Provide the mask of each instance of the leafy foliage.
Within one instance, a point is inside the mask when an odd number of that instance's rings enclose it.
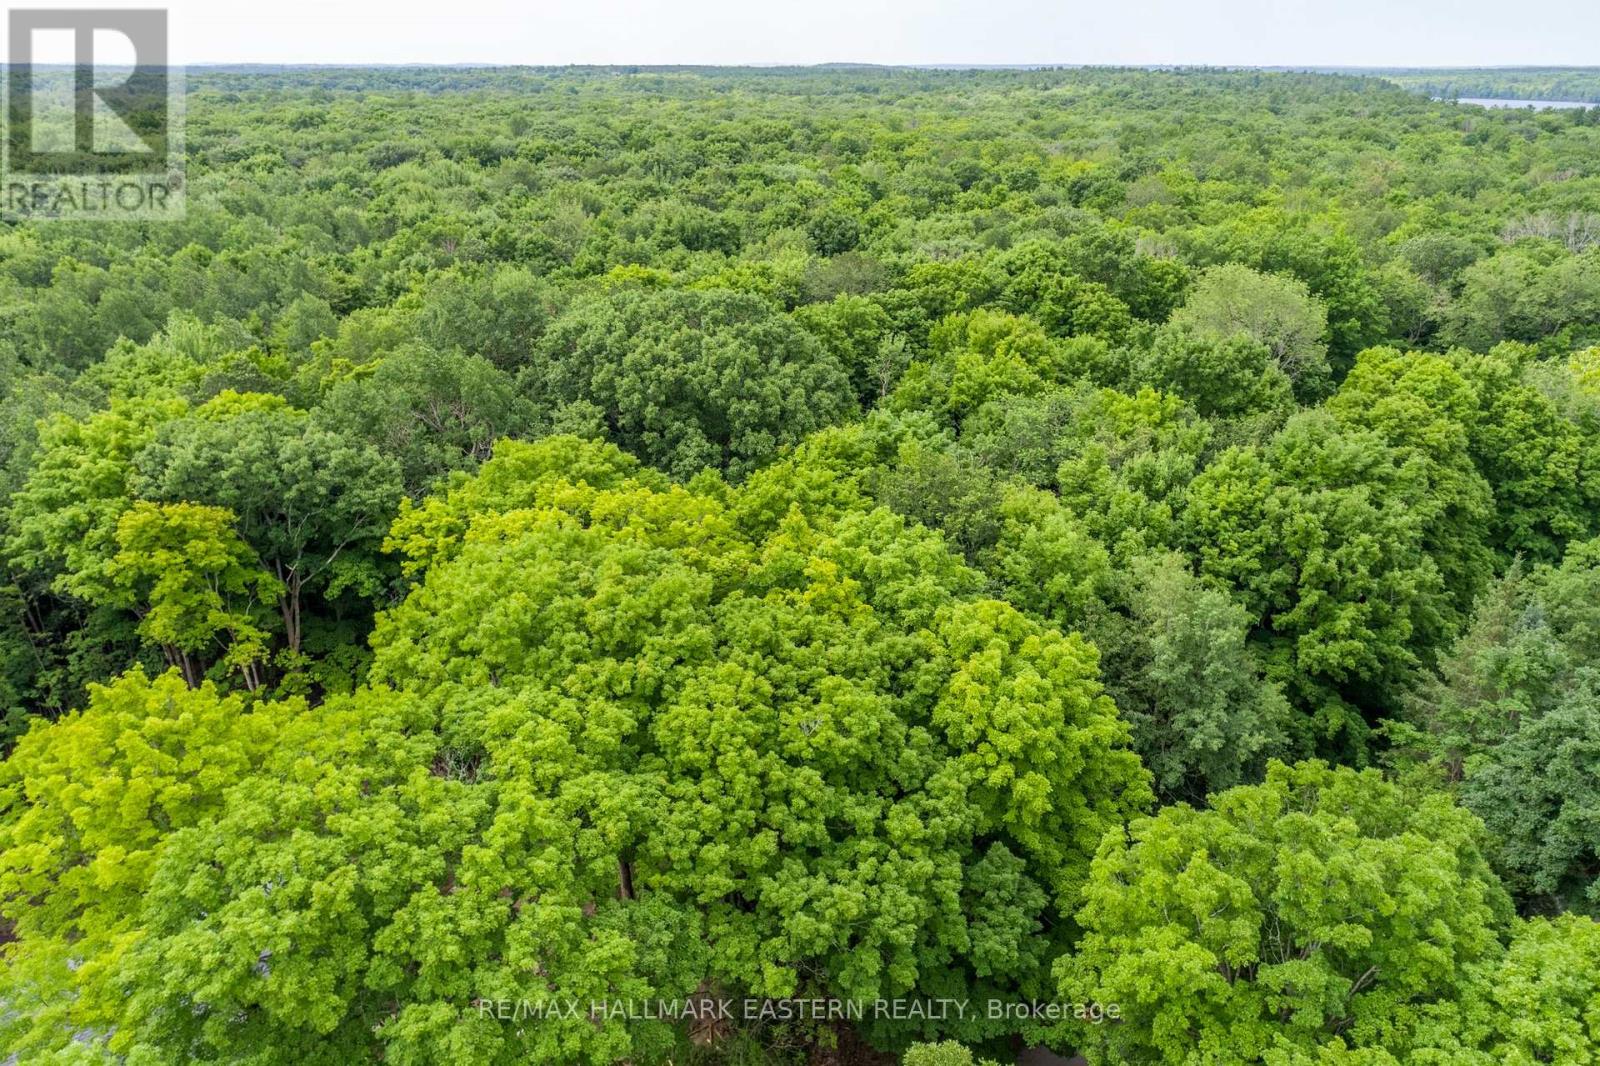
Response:
[[[627,288],[579,302],[549,326],[535,363],[524,372],[524,387],[549,407],[554,426],[600,431],[664,470],[687,477],[707,466],[739,476],[814,429],[843,418],[855,408],[844,370],[817,341],[755,297],[723,292],[656,292]]]
[[[684,997],[707,985],[761,995],[832,994],[854,998],[1042,993],[1059,917],[1076,907],[1095,843],[1148,800],[1147,780],[1095,678],[1092,647],[1031,622],[1003,603],[973,597],[979,582],[940,542],[883,510],[809,516],[795,510],[764,540],[743,538],[720,498],[623,479],[608,489],[558,478],[506,480],[502,470],[607,463],[594,446],[559,437],[535,446],[508,445],[462,493],[477,500],[459,540],[405,601],[382,618],[375,636],[374,687],[289,725],[259,773],[238,778],[217,817],[170,837],[137,922],[141,934],[127,961],[87,971],[136,986],[112,1046],[186,1048],[229,1057],[262,1046],[303,1051],[376,1047],[366,1015],[379,1001],[403,1004],[375,1034],[390,1055],[431,1060],[449,1046],[508,1061],[559,1056],[599,1063],[664,1047],[659,1029],[551,1020],[514,1041],[466,1004],[489,991]],[[427,503],[413,520],[419,529],[461,509],[451,494]],[[205,961],[220,951],[238,964],[219,971]],[[197,867],[211,872],[199,881],[173,875]]]
[[[1262,784],[1222,792],[1205,811],[1178,804],[1107,837],[1095,859],[1087,901],[1077,917],[1086,931],[1079,947],[1056,966],[1063,999],[1120,1004],[1126,1021],[1114,1026],[1081,1027],[1080,1038],[1108,1061],[1177,1063],[1208,1060],[1281,1061],[1347,1048],[1384,1048],[1391,1030],[1417,1012],[1454,1000],[1465,981],[1465,967],[1499,958],[1498,926],[1509,903],[1476,846],[1482,831],[1472,818],[1436,795],[1419,801],[1381,780],[1375,770],[1359,773],[1310,762],[1291,767],[1275,763]]]
[[[1327,331],[1327,314],[1322,305],[1311,296],[1305,284],[1293,278],[1262,274],[1240,264],[1214,266],[1201,275],[1184,304],[1172,315],[1171,324],[1193,331],[1199,338],[1225,342],[1241,336],[1265,348],[1273,363],[1287,377],[1301,396],[1314,397],[1322,390],[1329,375],[1324,337]]]
[[[1439,676],[1415,696],[1406,721],[1394,724],[1404,765],[1420,765],[1460,787],[1461,801],[1485,820],[1497,843],[1493,857],[1529,910],[1595,913],[1600,905],[1600,853],[1593,830],[1600,777],[1595,757],[1597,734],[1596,674],[1593,665],[1599,626],[1600,543],[1575,545],[1561,567],[1512,573],[1483,599],[1473,624],[1441,665]]]
[[[154,505],[142,501],[122,516],[117,530],[118,554],[111,559],[107,575],[114,588],[140,618],[139,633],[163,647],[192,683],[198,681],[206,657],[216,658],[241,671],[249,688],[259,687],[258,663],[266,656],[268,613],[282,594],[283,586],[260,566],[259,560],[233,529],[233,514],[222,509],[191,504]]]
[[[246,713],[239,697],[224,697],[209,683],[193,690],[174,672],[150,680],[137,670],[109,686],[92,688],[88,706],[26,736],[0,770],[0,881],[16,939],[9,945],[4,985],[8,1002],[29,1005],[28,1011],[6,1018],[9,1047],[59,1045],[79,1026],[98,1028],[112,1023],[125,999],[115,971],[140,938],[140,902],[158,878],[157,868],[170,834],[200,823],[222,810],[224,794],[260,765],[278,743],[278,727],[297,707],[287,704]]]
[[[1022,1039],[1115,1062],[1322,1064],[1585,1062],[1596,1058],[1596,660],[1600,517],[1600,110],[1480,111],[1402,89],[1587,92],[1582,71],[1396,72],[1387,77],[1200,70],[207,69],[190,73],[187,215],[162,226],[9,225],[0,236],[0,752],[0,1046],[28,1061],[769,1064],[1006,1060]],[[499,1015],[502,1002],[717,1000],[970,1000],[956,1017],[773,1020]],[[1112,997],[1121,1017],[1063,1023],[985,1007]]]

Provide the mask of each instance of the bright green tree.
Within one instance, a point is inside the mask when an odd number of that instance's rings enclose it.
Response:
[[[266,704],[247,711],[238,697],[224,697],[209,683],[192,690],[175,671],[151,680],[138,669],[109,686],[92,686],[86,708],[28,733],[0,768],[0,911],[13,930],[0,987],[10,1008],[0,1024],[0,1037],[12,1051],[60,1046],[80,1032],[107,1033],[125,1004],[127,988],[118,968],[142,936],[140,909],[170,835],[220,813],[225,792],[246,778],[279,743],[278,730],[303,704]]]
[[[41,429],[39,455],[28,478],[11,502],[8,554],[17,568],[49,575],[56,590],[86,600],[103,600],[108,592],[106,568],[117,551],[117,524],[136,498],[134,458],[152,440],[160,426],[182,415],[187,405],[176,399],[116,402],[108,410],[79,421],[61,415],[46,422]]]
[[[1395,1025],[1432,1006],[1455,1002],[1469,981],[1468,966],[1498,959],[1510,904],[1479,850],[1481,824],[1440,795],[1409,796],[1371,771],[1361,773],[1314,763],[1272,765],[1263,784],[1222,792],[1203,811],[1179,804],[1108,835],[1096,856],[1085,904],[1078,913],[1084,939],[1056,965],[1063,1000],[1118,1005],[1123,1019],[1116,1024],[1073,1024],[1067,1030],[1097,1061],[1126,1063],[1311,1062],[1322,1049],[1385,1048]]]
[[[1408,1038],[1409,1052],[1396,1060],[1417,1066],[1533,1066],[1540,1063],[1580,1064],[1593,1061],[1600,1039],[1600,924],[1586,918],[1569,916],[1552,920],[1536,919],[1515,924],[1505,956],[1467,968],[1467,984],[1457,1001],[1425,1012]]]
[[[372,689],[337,699],[281,728],[268,766],[238,778],[217,816],[166,837],[135,925],[140,932],[105,987],[131,988],[111,1044],[132,1054],[342,1060],[383,1052],[386,1061],[657,1062],[676,1039],[670,1026],[550,1016],[509,1027],[473,1006],[475,997],[684,998],[703,988],[753,996],[1047,996],[1049,963],[1068,937],[1096,841],[1149,801],[1148,783],[1112,705],[1098,689],[1094,649],[978,594],[983,582],[933,536],[881,509],[789,514],[758,540],[741,534],[719,489],[702,493],[629,476],[614,451],[563,440],[505,445],[478,478],[413,510],[395,536],[431,560],[421,584],[379,623]],[[1015,1025],[972,1018],[958,1036],[982,1041]],[[612,486],[604,489],[555,473],[575,458]],[[876,1034],[888,1043],[916,1035],[902,1027]]]
[[[893,409],[930,411],[955,428],[986,402],[1008,396],[1028,396],[1079,377],[1089,361],[1087,354],[1104,346],[1089,340],[1063,341],[1050,336],[1033,320],[1001,312],[984,310],[948,317],[930,332],[928,354],[908,367],[891,401]]]
[[[1152,550],[1175,547],[1181,542],[1181,516],[1185,491],[1201,467],[1211,437],[1211,425],[1197,417],[1179,396],[1145,388],[1132,395],[1108,389],[1086,391],[1078,399],[1057,440],[1056,450],[1062,456],[1052,478],[1064,503],[1082,517],[1091,532],[1124,563]]]
[[[1427,490],[1417,502],[1423,523],[1423,548],[1439,569],[1452,600],[1451,625],[1458,625],[1494,572],[1494,558],[1490,545],[1496,513],[1494,491],[1473,462],[1472,437],[1479,431],[1480,397],[1473,385],[1445,357],[1380,348],[1364,351],[1327,407],[1345,424],[1372,430],[1403,455],[1415,456],[1425,472]]]
[[[233,515],[224,509],[192,504],[156,504],[140,501],[120,518],[117,533],[118,553],[110,560],[106,575],[119,601],[139,616],[139,634],[163,648],[170,664],[179,668],[191,685],[198,685],[212,661],[239,672],[247,688],[255,691],[262,683],[261,665],[268,656],[271,620],[284,587],[263,568],[254,551],[233,531]]]
[[[1521,553],[1536,561],[1556,562],[1568,541],[1594,536],[1600,529],[1595,516],[1600,499],[1600,426],[1585,425],[1568,418],[1533,376],[1533,352],[1519,345],[1501,345],[1484,355],[1458,355],[1461,373],[1476,388],[1481,414],[1473,421],[1470,441],[1471,455],[1495,494],[1492,542],[1505,556]]]
[[[975,1059],[971,1051],[963,1046],[952,1041],[918,1044],[907,1049],[901,1061],[901,1066],[998,1066],[990,1059]]]

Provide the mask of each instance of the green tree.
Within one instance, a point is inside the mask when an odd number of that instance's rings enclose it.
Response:
[[[1127,562],[1151,550],[1174,547],[1181,541],[1180,521],[1186,489],[1201,467],[1210,442],[1211,427],[1177,396],[1145,388],[1132,395],[1108,389],[1086,391],[1078,397],[1055,445],[1061,457],[1052,479],[1064,503],[1081,517],[1096,538],[1108,546],[1119,561]]]
[[[1372,430],[1403,455],[1415,456],[1426,474],[1427,489],[1417,502],[1423,523],[1423,548],[1438,568],[1452,599],[1451,626],[1457,626],[1494,573],[1494,557],[1490,547],[1496,515],[1493,490],[1474,464],[1471,445],[1481,417],[1479,392],[1444,357],[1379,348],[1363,352],[1327,407],[1345,424]]]
[[[26,731],[29,723],[29,700],[42,659],[36,635],[29,630],[26,615],[27,605],[22,590],[13,583],[0,585],[0,649],[0,753],[8,753],[16,738]]]
[[[1594,248],[1580,255],[1565,255],[1565,250],[1546,242],[1530,241],[1511,246],[1464,269],[1460,294],[1447,311],[1443,331],[1445,341],[1482,352],[1505,341],[1551,344],[1559,352],[1596,341],[1593,324],[1600,313],[1600,256]]]
[[[518,392],[512,379],[482,357],[441,353],[411,345],[380,359],[368,372],[339,381],[315,410],[315,421],[334,432],[366,442],[399,464],[402,482],[408,494],[422,494],[436,479],[458,470],[470,470],[489,457],[495,440],[526,435],[536,424],[530,403]]]
[[[85,1031],[105,1033],[124,1005],[126,988],[116,972],[140,935],[140,904],[157,876],[158,862],[171,833],[201,823],[222,809],[224,793],[258,767],[279,741],[279,729],[299,704],[264,704],[247,711],[237,697],[224,697],[208,683],[192,690],[175,671],[151,680],[137,669],[109,686],[92,686],[86,708],[27,734],[0,768],[0,911],[13,929],[0,986],[13,1009],[0,1023],[0,1037],[13,1052],[59,1046]]]
[[[999,524],[993,548],[980,556],[981,565],[996,579],[1009,602],[1069,630],[1081,630],[1100,613],[1113,583],[1111,556],[1086,527],[1055,495],[1041,490],[1013,487],[1004,492],[993,512]]]
[[[1425,1012],[1409,1040],[1410,1050],[1403,1061],[1421,1066],[1531,1066],[1536,1063],[1582,1063],[1600,1043],[1600,1018],[1595,1008],[1600,992],[1600,922],[1570,916],[1550,921],[1538,919],[1514,924],[1508,949],[1500,959],[1468,967],[1468,984],[1457,1001]]]
[[[868,408],[887,397],[904,371],[904,337],[895,333],[888,312],[878,303],[863,296],[841,295],[829,302],[806,305],[794,311],[795,320],[820,340],[846,370],[862,408]]]
[[[1600,678],[1586,673],[1584,685],[1547,713],[1522,721],[1511,735],[1487,752],[1461,783],[1462,803],[1483,818],[1496,841],[1493,857],[1508,877],[1508,886],[1535,909],[1600,915],[1600,771]]]
[[[136,483],[141,496],[156,501],[197,503],[231,512],[237,532],[283,589],[280,605],[284,638],[291,657],[302,652],[307,596],[313,594],[330,603],[346,592],[371,600],[385,588],[387,565],[378,551],[402,491],[397,463],[368,444],[325,428],[279,398],[225,393],[180,419],[167,423],[138,454]]]
[[[198,686],[212,660],[240,673],[250,691],[262,686],[261,663],[268,656],[269,619],[283,590],[281,583],[262,568],[253,550],[233,531],[233,514],[223,509],[183,503],[162,505],[138,502],[120,518],[117,533],[118,552],[109,562],[107,577],[119,600],[139,617],[139,634],[162,647],[170,664],[179,668],[190,685]]]
[[[1009,278],[999,297],[1000,305],[1010,311],[1028,316],[1055,336],[1090,336],[1114,343],[1123,340],[1133,325],[1130,309],[1103,284],[1081,277],[1073,270],[1075,258],[1067,246],[1035,241],[1013,248],[998,259],[995,266]]]
[[[48,420],[41,428],[38,458],[25,483],[12,499],[7,553],[17,568],[49,575],[54,589],[85,600],[102,602],[108,593],[106,568],[116,552],[117,524],[136,498],[134,458],[154,437],[160,426],[182,415],[187,405],[177,400],[145,400],[113,403],[109,409],[80,421],[61,415]]]
[[[1243,265],[1231,264],[1212,267],[1200,274],[1183,305],[1172,314],[1171,324],[1207,339],[1223,342],[1242,335],[1265,346],[1276,364],[1302,398],[1316,398],[1326,389],[1330,375],[1325,339],[1328,329],[1328,316],[1323,304],[1311,295],[1305,284],[1291,277],[1264,274]]]
[[[1291,213],[1277,206],[1232,213],[1215,225],[1198,227],[1178,237],[1196,264],[1242,267],[1279,279],[1279,284],[1263,283],[1237,275],[1244,292],[1262,286],[1286,299],[1280,308],[1297,308],[1287,321],[1304,320],[1299,286],[1283,286],[1282,280],[1297,280],[1326,312],[1328,361],[1336,375],[1347,369],[1357,353],[1385,339],[1390,332],[1383,301],[1360,247],[1338,212]],[[1258,171],[1246,180],[1251,185],[1268,182],[1266,174]],[[1316,380],[1306,380],[1301,387],[1312,386],[1315,395]],[[1313,308],[1313,321],[1322,316]],[[1259,153],[1247,148],[1256,159]]]
[[[1179,804],[1108,835],[1095,857],[1087,899],[1077,916],[1085,931],[1079,946],[1056,965],[1062,999],[1119,1005],[1123,1019],[1116,1025],[1068,1025],[1067,1032],[1103,1062],[1153,1063],[1313,1061],[1320,1048],[1384,1048],[1393,1028],[1419,1010],[1456,1001],[1468,979],[1467,966],[1497,960],[1509,903],[1479,850],[1481,824],[1440,795],[1412,796],[1383,781],[1376,771],[1360,773],[1315,763],[1270,766],[1265,783],[1222,792],[1203,811]]]
[[[1295,407],[1291,380],[1268,345],[1246,331],[1223,335],[1180,323],[1159,329],[1150,348],[1136,356],[1134,374],[1137,383],[1182,396],[1205,418],[1231,417],[1274,412],[1290,413]]]
[[[1027,396],[1079,377],[1086,364],[1085,354],[1101,347],[1094,341],[1061,341],[1047,335],[1036,322],[1007,313],[982,310],[947,318],[930,332],[928,354],[908,367],[891,401],[894,410],[928,410],[955,428],[986,402],[1005,396]]]
[[[1134,744],[1164,796],[1199,802],[1209,793],[1259,780],[1269,758],[1282,757],[1298,746],[1294,718],[1278,684],[1264,676],[1263,666],[1247,642],[1253,619],[1223,591],[1196,580],[1179,555],[1165,554],[1135,561],[1128,639],[1105,669],[1112,697],[1133,728]]]
[[[286,308],[274,324],[271,336],[272,347],[278,351],[293,354],[309,351],[316,341],[332,336],[337,332],[339,321],[328,302],[315,294],[303,294]]]
[[[1521,720],[1551,711],[1569,687],[1573,664],[1561,639],[1553,632],[1542,604],[1535,603],[1524,568],[1519,564],[1483,593],[1469,624],[1433,670],[1424,674],[1406,701],[1400,721],[1386,723],[1401,759],[1426,764],[1446,783],[1460,782],[1471,762],[1505,739]]]
[[[1492,542],[1505,556],[1520,552],[1535,560],[1555,562],[1568,541],[1593,536],[1600,528],[1595,516],[1600,497],[1600,430],[1570,420],[1531,377],[1533,352],[1517,345],[1502,345],[1482,356],[1464,355],[1457,358],[1463,375],[1478,391],[1480,415],[1472,424],[1470,446],[1473,459],[1496,495]]]
[[[1297,415],[1269,444],[1226,451],[1189,485],[1184,520],[1188,548],[1198,557],[1200,575],[1232,585],[1261,626],[1273,674],[1284,678],[1289,696],[1311,715],[1319,744],[1350,757],[1365,756],[1370,715],[1397,702],[1416,666],[1448,637],[1449,604],[1440,571],[1424,549],[1423,517],[1427,503],[1426,471],[1370,431],[1341,427],[1326,411]]]
[[[907,1049],[902,1059],[902,1066],[998,1066],[990,1059],[975,1059],[971,1051],[959,1044],[951,1041],[917,1044]]]
[[[741,477],[811,431],[847,418],[856,408],[846,371],[820,342],[758,298],[725,291],[643,290],[629,287],[579,299],[551,325],[521,383],[528,397],[560,427],[597,433],[671,474],[687,477],[708,466]]]
[[[429,280],[416,321],[416,333],[424,343],[440,352],[457,352],[485,360],[509,374],[531,362],[541,336],[555,313],[554,299],[547,285],[526,268],[503,266],[477,276],[449,273]]]
[[[874,497],[900,514],[943,533],[948,543],[974,563],[996,546],[1004,521],[999,509],[1005,490],[991,470],[946,437],[929,440],[915,437],[901,444],[890,463],[864,472]]]
[[[125,954],[96,967],[106,989],[130,988],[110,1045],[129,1054],[362,1058],[428,1063],[457,1052],[485,1062],[659,1061],[675,1039],[668,1025],[549,1016],[512,1029],[473,1007],[473,997],[683,998],[705,989],[757,996],[1046,996],[1049,962],[1068,934],[1096,841],[1149,801],[1148,782],[1096,677],[1093,648],[977,595],[982,582],[935,538],[882,509],[809,517],[795,509],[759,541],[740,534],[722,497],[625,477],[604,488],[530,470],[557,468],[583,449],[592,468],[617,470],[615,453],[569,441],[505,446],[475,480],[421,505],[406,522],[418,529],[462,529],[375,633],[374,686],[281,723],[267,766],[234,778],[222,812],[164,838]],[[1015,1025],[970,1018],[962,1038],[1002,1037]],[[903,1043],[916,1033],[898,1029],[876,1039]]]
[[[1399,765],[1424,767],[1427,778],[1458,786],[1462,802],[1484,819],[1494,836],[1493,858],[1525,910],[1600,912],[1600,854],[1593,829],[1600,803],[1595,759],[1600,737],[1599,678],[1592,665],[1600,651],[1600,542],[1574,545],[1560,568],[1541,567],[1527,574],[1518,566],[1482,598],[1473,623],[1409,702],[1403,720],[1389,725]]]

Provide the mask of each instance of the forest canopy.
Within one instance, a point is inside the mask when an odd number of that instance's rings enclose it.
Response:
[[[1103,1065],[1589,1063],[1600,1060],[1600,146],[1600,109],[1485,111],[1429,99],[1413,78],[1245,71],[831,69],[205,69],[189,75],[187,216],[159,223],[15,222],[0,234],[0,1058],[56,1063],[465,1063],[975,1066],[1039,1046]]]

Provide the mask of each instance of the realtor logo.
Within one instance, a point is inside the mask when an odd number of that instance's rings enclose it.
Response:
[[[168,13],[162,9],[12,9],[8,17],[9,43],[4,105],[3,172],[0,176],[0,214],[9,219],[144,220],[181,217],[183,206],[182,73],[169,63]]]

